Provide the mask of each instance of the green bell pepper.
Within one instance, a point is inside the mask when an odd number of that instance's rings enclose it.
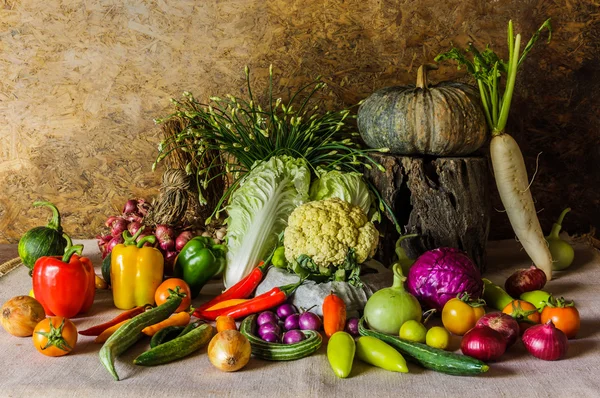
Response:
[[[191,293],[191,298],[196,298],[199,294],[201,289],[210,279],[224,271],[226,263],[226,247],[221,244],[215,244],[211,238],[199,236],[190,240],[183,248],[175,260],[174,271],[175,276],[182,279],[189,285]]]

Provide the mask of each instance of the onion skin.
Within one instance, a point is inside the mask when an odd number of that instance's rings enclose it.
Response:
[[[110,226],[111,230],[111,234],[113,237],[117,237],[121,236],[123,232],[127,230],[129,224],[125,219],[121,218],[117,218],[115,219],[114,219]]]
[[[27,337],[32,336],[34,329],[38,323],[45,319],[46,315],[43,306],[36,300],[29,296],[16,296],[7,301],[0,310],[0,322],[5,330],[13,336],[22,337]]]
[[[159,243],[159,247],[164,251],[175,251],[175,231],[170,227],[166,225],[157,225],[155,231],[155,235]]]
[[[175,250],[180,252],[190,239],[191,240],[194,236],[194,234],[190,231],[185,231],[180,233],[177,237],[175,241]]]
[[[540,290],[545,286],[547,279],[545,272],[533,265],[528,269],[520,269],[514,272],[505,282],[505,289],[508,294],[513,297],[519,297],[523,293],[536,290]]]
[[[507,342],[501,333],[487,326],[480,325],[473,328],[464,335],[461,342],[461,350],[464,355],[467,355],[482,361],[494,361],[500,358],[506,350]]]
[[[251,353],[251,346],[247,338],[237,330],[225,330],[216,334],[210,341],[207,351],[209,360],[217,369],[228,372],[236,371],[244,367],[249,361]]]
[[[565,334],[560,330],[555,327],[550,319],[546,324],[532,326],[525,331],[522,337],[523,344],[532,355],[540,359],[550,361],[562,359],[566,354],[568,349],[568,340]]]
[[[134,199],[129,199],[124,206],[122,213],[124,214],[137,213],[138,211],[138,201]]]
[[[489,327],[497,331],[502,334],[506,341],[506,348],[512,346],[516,341],[520,333],[520,328],[518,323],[512,316],[499,312],[487,313],[477,321],[476,326],[480,326],[480,325]]]

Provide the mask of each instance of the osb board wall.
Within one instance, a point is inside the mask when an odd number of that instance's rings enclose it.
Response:
[[[564,224],[569,233],[584,232],[600,224],[597,169],[600,162],[599,84],[599,3],[592,0],[523,0],[501,1],[454,0],[389,1],[383,0],[224,0],[220,1],[162,0],[147,1],[123,0],[0,0],[0,241],[16,242],[23,232],[46,221],[46,212],[30,207],[35,199],[53,200],[63,212],[65,229],[75,237],[92,237],[98,233],[106,216],[118,210],[129,196],[150,197],[156,195],[161,173],[150,171],[160,135],[152,120],[168,112],[169,99],[188,89],[200,98],[228,93],[244,94],[244,65],[250,66],[256,88],[264,87],[269,63],[274,65],[276,92],[284,93],[321,74],[328,85],[328,104],[332,107],[352,106],[378,88],[412,82],[419,63],[431,62],[434,56],[451,45],[496,43],[497,50],[505,51],[507,19],[513,18],[516,32],[532,33],[546,17],[552,17],[555,30],[551,44],[539,43],[522,67],[510,127],[522,147],[531,172],[540,151],[539,169],[532,188],[545,229],[567,203],[574,208]],[[492,237],[512,237],[504,213],[493,214]],[[430,80],[467,79],[452,65],[444,65]],[[494,207],[502,208],[496,197]]]

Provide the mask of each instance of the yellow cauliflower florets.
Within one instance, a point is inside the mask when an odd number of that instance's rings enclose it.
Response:
[[[316,265],[322,266],[337,265],[343,263],[350,247],[355,250],[356,260],[359,264],[373,256],[377,247],[379,236],[377,229],[368,219],[363,210],[359,207],[337,198],[309,202],[298,207],[290,214],[284,235],[285,257],[290,263],[303,254],[310,256]]]

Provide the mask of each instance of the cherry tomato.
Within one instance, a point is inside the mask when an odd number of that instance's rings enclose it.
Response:
[[[539,312],[535,305],[529,302],[522,300],[516,299],[509,303],[502,311],[504,313],[512,316],[519,324],[521,334],[529,327],[540,323],[541,317]]]
[[[485,313],[484,306],[479,302],[470,302],[468,295],[463,295],[463,296],[451,299],[443,307],[441,316],[444,327],[450,332],[456,335],[462,336],[469,330],[474,327],[478,319],[482,317]]]
[[[580,329],[580,316],[578,311],[572,302],[565,302],[565,300],[561,298],[562,299],[556,299],[550,302],[543,310],[541,314],[541,323],[547,323],[548,320],[552,320],[556,328],[557,328],[564,332],[567,338],[574,338]]]
[[[35,348],[41,353],[47,356],[56,357],[66,355],[74,349],[77,341],[77,330],[74,324],[68,319],[56,316],[57,317],[48,317],[37,324],[34,330],[32,337]]]
[[[162,304],[166,302],[172,292],[168,290],[175,291],[179,288],[179,292],[186,294],[179,306],[174,312],[179,312],[188,310],[191,304],[191,293],[189,285],[183,280],[178,278],[169,278],[164,281],[157,289],[155,293],[155,301],[157,306]]]

